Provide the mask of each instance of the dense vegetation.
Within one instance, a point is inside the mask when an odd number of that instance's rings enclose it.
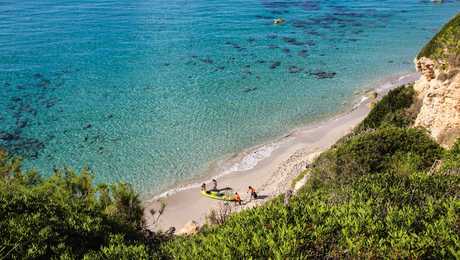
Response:
[[[145,239],[139,231],[141,224],[141,209],[138,197],[129,185],[120,183],[110,187],[102,184],[96,187],[92,184],[92,178],[88,170],[83,170],[79,175],[68,169],[55,171],[51,177],[45,179],[33,171],[27,172],[21,171],[21,161],[10,157],[4,152],[0,150],[0,258],[19,259],[42,258],[46,259],[58,257],[65,258],[123,258],[127,259],[134,255],[139,256],[147,256],[155,243]]]
[[[265,206],[235,215],[222,226],[209,229],[198,235],[191,238],[179,238],[164,247],[167,253],[181,259],[196,259],[205,258],[210,259],[256,257],[272,257],[276,258],[299,257],[378,257],[387,256],[392,258],[407,257],[437,257],[442,258],[458,256],[459,250],[458,240],[460,231],[458,226],[459,202],[454,197],[459,195],[457,176],[430,176],[422,172],[400,173],[394,169],[386,173],[359,177],[350,185],[331,185],[321,182],[306,188],[293,199],[289,207],[284,207],[280,198]]]
[[[410,87],[393,90],[388,97],[383,99],[354,133],[320,156],[313,165],[307,185],[285,207],[280,196],[264,206],[233,215],[223,225],[205,227],[200,234],[187,238],[177,238],[163,245],[163,253],[175,258],[196,259],[263,257],[281,258],[296,257],[306,258],[327,257],[424,257],[451,258],[460,257],[460,177],[457,170],[460,165],[460,140],[451,151],[445,151],[430,138],[423,130],[406,128],[410,121],[406,112],[412,102],[413,91]],[[434,170],[430,168],[434,162],[443,159],[443,163]]]
[[[458,14],[446,24],[442,28],[425,46],[418,55],[418,58],[425,57],[430,58],[440,63],[447,63],[453,66],[459,66],[460,64],[460,14]]]
[[[360,124],[354,132],[357,133],[370,129],[374,129],[384,125],[392,125],[398,127],[406,127],[413,123],[415,118],[408,110],[413,103],[414,91],[412,83],[406,87],[393,89],[377,103],[367,116]]]

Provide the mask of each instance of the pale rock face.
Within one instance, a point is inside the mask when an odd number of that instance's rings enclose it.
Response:
[[[431,59],[423,57],[415,61],[416,67],[416,68],[428,82],[435,78],[434,63]]]
[[[415,61],[417,69],[423,76],[415,83],[414,88],[416,92],[420,110],[414,125],[416,127],[420,126],[426,128],[434,139],[444,147],[449,148],[460,136],[460,70],[455,68],[450,68],[449,71],[443,71],[436,69],[434,62],[426,58],[422,58]]]
[[[199,225],[194,221],[188,221],[183,228],[177,232],[177,235],[191,235],[196,234],[199,230]]]

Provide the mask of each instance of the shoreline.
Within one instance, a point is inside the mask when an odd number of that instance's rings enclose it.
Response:
[[[201,182],[208,182],[213,178],[217,179],[220,188],[228,186],[239,192],[244,202],[249,197],[246,191],[248,185],[254,186],[262,198],[232,209],[236,211],[262,204],[273,197],[284,192],[290,188],[292,180],[305,169],[305,166],[313,161],[315,157],[335,143],[339,139],[348,133],[363,120],[370,110],[369,105],[372,100],[363,95],[360,100],[347,111],[342,112],[332,117],[296,128],[284,135],[264,144],[255,146],[228,157],[223,160],[210,164],[210,169],[205,176],[191,180],[159,194],[150,199],[144,201],[144,217],[147,228],[155,231],[166,230],[173,225],[178,232],[188,221],[195,221],[199,225],[204,224],[206,214],[212,209],[219,207],[223,203],[203,196],[199,193]],[[419,78],[419,73],[410,73],[403,75],[390,77],[380,82],[377,87],[363,93],[377,92],[379,99],[393,88],[413,82]],[[159,215],[158,213],[164,203],[165,207]]]

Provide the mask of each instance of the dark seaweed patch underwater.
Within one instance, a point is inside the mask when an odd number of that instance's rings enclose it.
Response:
[[[376,78],[413,71],[411,61],[417,50],[447,19],[460,10],[460,1],[446,1],[441,5],[435,5],[429,1],[376,1],[309,0],[181,1],[176,0],[148,2],[107,0],[103,2],[59,1],[44,0],[40,1],[8,1],[2,5],[0,24],[0,129],[0,146],[26,159],[26,167],[35,167],[44,172],[52,172],[53,167],[69,166],[79,168],[88,165],[96,172],[96,181],[112,182],[120,180],[132,183],[142,192],[156,192],[173,184],[205,173],[210,163],[248,147],[266,142],[294,128],[347,109],[343,104],[356,98],[353,93],[371,85]],[[285,24],[273,25],[274,18],[285,18]]]

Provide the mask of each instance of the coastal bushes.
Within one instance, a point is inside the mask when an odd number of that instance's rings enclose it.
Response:
[[[428,42],[420,52],[417,57],[418,58],[426,57],[432,59],[441,64],[448,64],[452,66],[456,66],[460,65],[460,12],[446,24],[442,27],[440,31]]]
[[[413,83],[408,85],[401,86],[392,90],[380,100],[367,116],[360,124],[354,132],[361,132],[368,129],[375,129],[383,125],[390,125],[398,127],[406,127],[412,124],[415,118],[407,111],[408,109],[413,103],[415,92],[413,88]]]
[[[322,258],[326,257],[343,258],[375,258],[379,257],[400,258],[408,257],[417,258],[427,257],[444,258],[454,257],[460,249],[458,243],[460,231],[458,226],[460,206],[456,197],[460,195],[458,188],[459,176],[451,176],[427,175],[423,172],[414,172],[409,175],[398,174],[396,170],[384,173],[357,177],[354,182],[346,185],[323,183],[315,188],[307,187],[292,199],[289,207],[284,207],[280,197],[264,206],[233,215],[226,223],[189,238],[178,238],[164,245],[163,252],[174,258],[180,259],[263,258]]]
[[[427,170],[432,166],[434,162],[442,157],[444,150],[427,135],[424,130],[419,129],[401,128],[387,126],[371,131],[367,131],[353,136],[344,141],[340,144],[319,156],[313,164],[311,171],[311,184],[317,179],[324,181],[345,183],[354,181],[353,177],[358,176],[386,172],[400,162],[410,162],[411,168],[415,171]]]
[[[33,171],[25,172],[21,170],[21,160],[9,157],[6,152],[0,150],[0,228],[1,232],[0,241],[0,258],[16,259],[31,258],[79,258],[100,255],[112,255],[121,250],[126,255],[143,252],[147,254],[150,250],[139,231],[141,224],[141,212],[140,202],[137,195],[129,185],[120,183],[111,186],[105,185],[93,186],[91,174],[86,169],[77,174],[70,169],[56,170],[51,177],[45,178]]]
[[[450,150],[446,155],[440,166],[440,171],[442,174],[449,175],[460,175],[460,140],[459,138]]]
[[[424,130],[408,128],[385,127],[358,135],[348,140],[334,150],[336,156],[335,161],[336,167],[338,171],[337,175],[341,177],[347,178],[352,175],[363,174],[368,174],[387,171],[392,165],[392,161],[401,159],[399,157],[408,154],[413,157],[418,157],[416,168],[421,171],[428,168],[433,164],[435,160],[441,157],[443,150],[433,139],[426,134]]]

